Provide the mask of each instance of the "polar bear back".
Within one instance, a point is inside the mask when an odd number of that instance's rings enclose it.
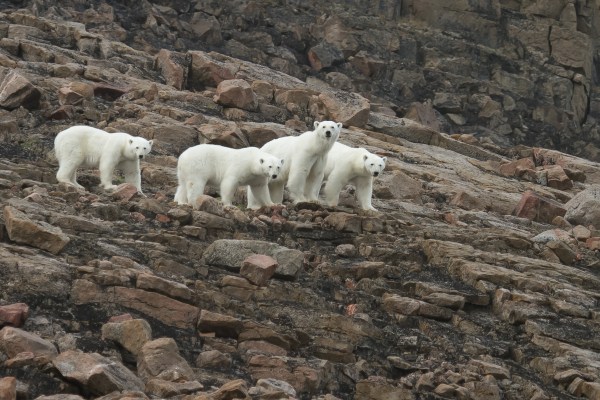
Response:
[[[255,147],[251,147],[239,149],[234,149],[218,145],[208,144],[202,144],[187,149],[180,156],[178,162],[178,175],[189,179],[194,176],[202,176],[208,185],[219,185],[225,178],[235,176],[238,181],[239,185],[251,185],[257,180],[265,179],[261,171],[258,167],[260,158],[264,153],[259,149]]]
[[[336,142],[328,154],[327,161],[324,171],[324,179],[326,180],[336,167],[347,171],[347,176],[370,176],[369,172],[364,167],[364,156],[372,154],[363,148],[353,148],[339,142]]]
[[[100,129],[88,126],[73,126],[59,133],[55,139],[55,150],[57,159],[61,160],[66,156],[72,158],[76,156],[82,157],[82,162],[84,166],[91,167],[97,166],[107,143],[111,137],[115,139],[119,138],[119,141],[126,141],[129,134],[121,133],[110,134]]]

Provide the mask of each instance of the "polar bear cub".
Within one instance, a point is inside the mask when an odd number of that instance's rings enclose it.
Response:
[[[224,205],[231,206],[237,188],[241,185],[249,185],[248,195],[252,194],[255,200],[256,208],[273,205],[269,193],[267,184],[270,179],[277,179],[282,170],[283,160],[254,147],[234,149],[218,145],[202,144],[187,149],[179,157],[177,166],[178,186],[174,200],[179,204],[188,204],[193,205],[198,197],[203,194],[206,184],[220,187],[221,200]]]
[[[387,157],[380,157],[371,153],[363,148],[353,148],[338,142],[339,143],[335,143],[328,155],[326,166],[324,172],[325,186],[323,190],[326,203],[330,206],[337,206],[341,190],[348,184],[353,184],[356,188],[356,196],[358,201],[359,207],[363,209],[376,211],[371,203],[373,183],[373,179],[381,174],[386,165]]]
[[[141,182],[140,162],[151,150],[153,142],[140,137],[135,137],[125,133],[109,133],[97,128],[82,125],[71,127],[58,133],[54,141],[55,153],[59,163],[59,167],[56,177],[58,181],[70,184],[82,189],[84,188],[76,181],[76,170],[81,166],[91,168],[99,167],[101,183],[105,190],[114,190],[117,186],[112,184],[113,170],[118,169],[123,171],[125,181],[134,185],[142,193]]]
[[[279,204],[283,202],[284,187],[287,186],[291,198],[294,202],[307,201],[317,201],[318,188],[322,181],[328,153],[340,135],[342,124],[331,121],[325,121],[319,122],[315,121],[313,131],[308,131],[298,136],[289,136],[275,139],[265,144],[261,149],[285,161],[279,178],[269,181],[269,187],[270,197],[273,202]],[[256,202],[253,196],[248,195],[248,208],[256,208]]]

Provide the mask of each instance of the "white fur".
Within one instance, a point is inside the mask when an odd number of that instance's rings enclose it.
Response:
[[[206,184],[220,187],[221,200],[224,205],[231,206],[236,189],[241,185],[249,185],[248,195],[252,194],[256,200],[256,208],[272,205],[267,186],[269,179],[276,179],[281,172],[283,162],[282,160],[255,147],[235,149],[217,145],[203,144],[186,149],[178,158],[177,171],[179,185],[175,195],[175,201],[179,204],[188,204],[193,205],[198,197],[203,194]]]
[[[314,130],[305,132],[298,136],[289,136],[276,139],[265,144],[261,149],[280,158],[285,161],[279,178],[269,182],[270,199],[275,203],[282,203],[284,187],[287,186],[291,199],[295,202],[306,201],[317,201],[318,188],[323,178],[323,172],[327,159],[327,154],[337,140],[343,124],[330,121],[314,122]],[[255,208],[256,202],[252,195],[248,195],[248,208]]]
[[[112,184],[113,170],[118,169],[123,171],[126,182],[134,184],[140,193],[142,192],[141,185],[140,159],[144,158],[151,150],[153,142],[140,137],[135,137],[125,133],[109,133],[99,129],[88,126],[74,126],[60,132],[56,137],[54,143],[56,156],[59,163],[59,167],[56,177],[58,181],[74,185],[79,188],[84,188],[76,182],[76,170],[81,166],[89,168],[99,168],[101,183],[105,190],[114,190],[117,186]]]
[[[326,203],[330,206],[337,206],[340,192],[347,184],[353,184],[356,188],[356,195],[360,208],[367,210],[377,210],[371,205],[373,179],[381,174],[385,167],[387,157],[380,157],[370,152],[363,148],[353,148],[340,143],[335,143],[328,155],[327,162],[324,172],[324,177],[326,184],[323,190]]]

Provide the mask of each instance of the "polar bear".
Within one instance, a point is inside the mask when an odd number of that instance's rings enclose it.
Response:
[[[315,121],[313,131],[308,131],[298,136],[289,136],[275,139],[265,144],[261,149],[285,161],[279,178],[271,180],[269,184],[270,199],[275,203],[280,204],[283,200],[284,187],[287,186],[291,198],[294,202],[307,201],[317,201],[318,188],[322,180],[328,153],[340,135],[342,124],[331,121],[325,121],[319,122]],[[248,194],[248,208],[256,208],[255,199]]]
[[[234,149],[218,145],[202,144],[187,149],[179,157],[177,166],[178,186],[174,200],[179,204],[188,204],[193,205],[198,197],[203,194],[206,184],[220,187],[221,200],[224,205],[230,206],[237,188],[241,185],[249,185],[248,195],[252,194],[255,200],[254,208],[273,205],[267,187],[269,179],[277,179],[282,169],[284,161],[255,147]]]
[[[381,174],[385,167],[387,157],[380,157],[371,153],[363,148],[353,148],[338,142],[334,144],[328,155],[324,174],[325,186],[323,190],[326,204],[330,206],[337,206],[340,192],[348,183],[353,184],[356,188],[356,195],[360,209],[377,211],[371,204],[373,179]]]
[[[92,168],[99,167],[101,183],[105,190],[114,190],[117,186],[112,184],[113,170],[118,169],[123,171],[125,181],[134,185],[141,194],[141,183],[140,160],[144,158],[151,150],[153,142],[140,137],[135,137],[125,133],[109,133],[103,130],[83,125],[71,127],[58,133],[54,142],[55,152],[59,165],[56,177],[58,182],[68,183],[82,189],[84,188],[76,181],[76,170],[81,166]]]

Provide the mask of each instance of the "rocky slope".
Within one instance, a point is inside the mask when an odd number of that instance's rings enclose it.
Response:
[[[107,3],[35,1],[1,3],[0,24],[0,195],[3,208],[0,235],[0,399],[126,399],[165,398],[189,399],[549,399],[600,398],[600,262],[596,253],[600,247],[600,164],[543,147],[505,147],[465,133],[449,135],[430,104],[411,108],[374,95],[387,89],[377,74],[361,81],[322,66],[333,50],[328,44],[355,46],[346,19],[333,20],[313,14],[320,7],[342,8],[333,1],[326,6],[285,3],[227,2],[237,13],[216,2]],[[356,210],[351,187],[343,192],[341,205],[333,210],[314,204],[289,205],[255,212],[244,209],[244,191],[240,190],[237,208],[224,209],[209,195],[192,208],[174,205],[176,156],[190,145],[207,142],[236,147],[261,144],[278,136],[296,134],[324,118],[345,123],[341,141],[387,156],[389,164],[373,190],[376,213]],[[142,166],[145,198],[125,183],[113,194],[101,191],[96,170],[78,174],[86,192],[56,184],[51,142],[60,129],[83,123],[155,139],[155,149]],[[419,25],[416,16],[429,23],[417,2],[384,2],[379,9],[387,18],[368,35],[361,35],[357,49],[378,38],[399,18],[398,28],[431,35],[431,47],[452,49],[438,37],[460,38]],[[447,94],[455,90],[437,80],[400,79],[414,84],[413,94],[430,86]],[[374,24],[365,5],[356,4],[343,12],[366,14],[355,21]],[[359,53],[341,47],[341,60],[331,60],[331,67],[342,67]],[[504,1],[500,13],[515,15],[518,5]],[[365,68],[377,68],[377,62],[357,62]],[[531,11],[537,18],[552,7]],[[581,1],[566,6],[581,10]],[[502,30],[511,23],[502,18]]]

